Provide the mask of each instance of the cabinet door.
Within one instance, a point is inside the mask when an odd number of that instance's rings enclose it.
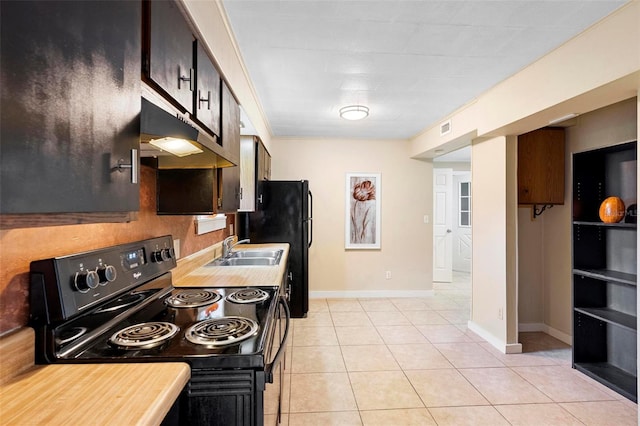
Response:
[[[564,128],[544,128],[518,136],[518,204],[564,204],[564,151]]]
[[[132,150],[138,150],[140,128],[141,2],[123,1],[61,2],[56,1],[31,1],[27,2],[1,2],[1,74],[2,78],[0,132],[2,146],[0,181],[0,214],[25,213],[125,212],[139,210],[139,185],[132,182],[132,170],[126,169],[121,173],[114,169],[118,162],[130,163]],[[134,170],[137,179],[137,166]]]
[[[266,172],[264,176],[265,180],[271,180],[271,157],[269,153],[265,150],[265,160],[264,158]]]
[[[220,137],[221,104],[221,81],[219,73],[212,63],[206,52],[200,43],[195,41],[196,63],[196,92],[194,108],[196,118],[214,134]]]
[[[241,136],[240,155],[240,168],[241,190],[240,211],[255,211],[256,193],[256,143],[253,136]]]
[[[222,146],[233,155],[230,155],[235,158],[239,158],[240,144],[240,109],[238,104],[226,83],[223,80],[222,85],[222,93],[221,97],[222,109]]]
[[[222,145],[232,158],[239,158],[240,154],[240,111],[239,106],[225,82],[222,82]],[[234,212],[238,210],[240,206],[240,167],[237,166],[221,168],[221,184],[220,191],[221,201],[219,204],[221,212]]]
[[[240,166],[232,166],[219,169],[220,173],[219,199],[218,206],[218,211],[226,213],[235,213],[240,207]]]
[[[194,39],[190,29],[184,17],[174,1],[155,0],[150,3],[150,10],[148,62],[147,77],[161,88],[186,111],[192,112],[193,106],[193,89],[195,82],[193,64],[193,43]]]
[[[258,141],[256,149],[256,161],[257,179],[258,181],[265,180],[266,171],[265,162],[265,153],[266,151],[262,143]]]
[[[271,158],[261,141],[258,140],[256,144],[256,168],[257,172],[256,193],[256,208],[261,209],[264,203],[264,195],[263,182],[271,179],[271,174],[270,170],[271,166]]]

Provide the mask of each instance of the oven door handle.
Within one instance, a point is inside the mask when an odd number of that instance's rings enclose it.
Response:
[[[265,378],[267,383],[273,383],[273,371],[274,367],[278,365],[280,359],[284,353],[286,349],[286,345],[288,337],[290,326],[291,319],[290,312],[289,308],[285,299],[281,297],[279,300],[279,304],[281,304],[285,311],[286,321],[285,332],[277,352],[272,362],[266,366],[266,376]]]

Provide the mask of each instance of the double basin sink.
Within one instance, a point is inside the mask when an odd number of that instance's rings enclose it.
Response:
[[[283,253],[283,249],[276,250],[254,249],[245,249],[247,250],[233,251],[230,255],[216,259],[208,264],[208,266],[274,266],[279,264]]]

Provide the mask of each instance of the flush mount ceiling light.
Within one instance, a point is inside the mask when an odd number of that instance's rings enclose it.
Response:
[[[195,146],[190,142],[185,139],[181,139],[169,137],[163,138],[150,140],[149,143],[154,146],[162,150],[170,153],[176,156],[181,157],[204,152],[201,149]]]
[[[360,120],[366,118],[369,114],[369,108],[365,106],[361,105],[353,105],[349,106],[346,106],[340,109],[339,111],[341,118],[349,120]]]

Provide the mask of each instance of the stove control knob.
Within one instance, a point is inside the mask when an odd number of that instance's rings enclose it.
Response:
[[[152,252],[151,257],[152,262],[159,263],[161,263],[164,259],[163,260],[162,250],[160,250]]]
[[[112,265],[105,265],[97,268],[97,273],[99,277],[99,283],[102,285],[106,285],[107,283],[115,281],[117,276],[117,272],[116,268]]]
[[[91,289],[95,289],[99,283],[99,278],[98,274],[94,271],[77,272],[74,281],[75,288],[79,291],[83,293],[87,292]]]
[[[166,248],[161,250],[161,254],[162,260],[168,260],[172,258],[172,250],[168,248]]]

